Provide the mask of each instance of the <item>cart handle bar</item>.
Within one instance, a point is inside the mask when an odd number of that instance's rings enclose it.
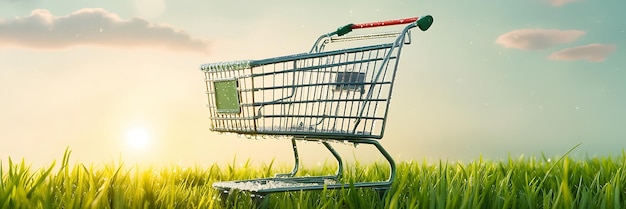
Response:
[[[372,27],[387,26],[391,25],[406,24],[411,23],[416,21],[420,18],[418,17],[411,17],[413,18],[408,18],[392,20],[383,21],[366,23],[357,24],[353,24],[351,25],[351,29],[369,28]]]
[[[431,15],[426,15],[426,16],[407,18],[391,20],[375,22],[355,24],[349,24],[339,28],[333,33],[339,36],[345,35],[355,29],[369,28],[376,27],[387,26],[403,24],[407,24],[416,22],[417,26],[423,31],[425,31],[432,25],[433,19]]]

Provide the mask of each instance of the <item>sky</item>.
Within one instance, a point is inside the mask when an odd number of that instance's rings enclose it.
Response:
[[[121,160],[128,163],[202,165],[250,159],[260,163],[275,159],[280,162],[291,163],[289,140],[249,140],[210,131],[203,73],[199,69],[200,64],[236,60],[260,59],[307,52],[317,37],[346,24],[429,15],[434,17],[434,25],[426,32],[414,31],[412,44],[404,48],[399,67],[385,135],[381,142],[398,161],[470,161],[481,157],[496,160],[522,156],[558,156],[580,143],[572,155],[584,157],[620,155],[626,146],[626,51],[626,17],[620,8],[626,8],[626,2],[619,0],[592,0],[458,1],[388,0],[303,1],[271,0],[261,1],[161,0],[0,0],[0,160],[21,159],[36,165],[45,165],[61,158],[66,147],[72,151],[72,159],[77,162],[98,164]],[[330,157],[319,144],[305,142],[302,146],[303,161],[310,164],[319,163]],[[370,148],[337,145],[347,159],[375,160],[382,158]]]

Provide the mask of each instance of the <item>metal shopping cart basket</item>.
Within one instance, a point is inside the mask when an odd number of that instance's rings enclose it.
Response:
[[[253,137],[266,136],[277,136],[291,138],[295,160],[294,168],[290,173],[279,174],[271,178],[221,182],[215,182],[212,186],[227,195],[233,189],[246,191],[261,197],[270,193],[296,191],[331,189],[354,187],[359,188],[366,187],[385,190],[391,186],[396,174],[396,166],[391,156],[377,140],[383,137],[395,78],[402,47],[411,42],[411,29],[417,27],[425,32],[431,25],[434,19],[430,15],[419,17],[360,24],[351,24],[341,27],[333,32],[320,36],[308,53],[263,59],[213,63],[201,65],[201,69],[205,74],[211,125],[211,131],[241,134]],[[357,144],[367,144],[375,146],[389,164],[390,172],[387,180],[380,182],[361,182],[348,184],[342,183],[343,166],[341,157],[330,144],[333,140]],[[335,175],[327,176],[297,176],[299,165],[299,158],[296,144],[297,140],[309,140],[321,142],[337,160],[338,168]],[[354,29],[371,28],[391,25],[407,25],[398,31],[355,35],[346,35]],[[326,46],[335,42],[354,43],[369,43],[333,50],[325,50]]]

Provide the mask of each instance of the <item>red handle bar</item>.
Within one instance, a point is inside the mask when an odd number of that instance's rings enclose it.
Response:
[[[372,27],[386,26],[402,24],[406,24],[414,22],[418,20],[420,18],[418,17],[414,17],[412,18],[408,18],[392,20],[383,21],[366,23],[357,24],[353,24],[351,25],[351,29],[369,28]]]
[[[349,24],[339,28],[335,32],[328,34],[331,35],[337,34],[338,36],[342,36],[350,32],[354,29],[368,28],[375,27],[395,25],[403,24],[407,24],[417,22],[417,27],[419,27],[422,31],[426,31],[431,25],[433,21],[433,17],[429,15],[424,16],[392,20],[383,21],[367,23],[355,24]]]

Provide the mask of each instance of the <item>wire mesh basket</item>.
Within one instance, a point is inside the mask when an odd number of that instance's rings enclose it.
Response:
[[[326,35],[321,37],[309,53],[305,53],[259,60],[247,60],[205,64],[200,67],[205,73],[212,131],[246,134],[282,135],[324,139],[359,138],[382,138],[401,51],[410,36],[408,26],[405,31],[381,34],[369,34],[349,37]],[[326,43],[333,42],[383,38],[394,37],[392,42],[327,51],[320,51]]]

